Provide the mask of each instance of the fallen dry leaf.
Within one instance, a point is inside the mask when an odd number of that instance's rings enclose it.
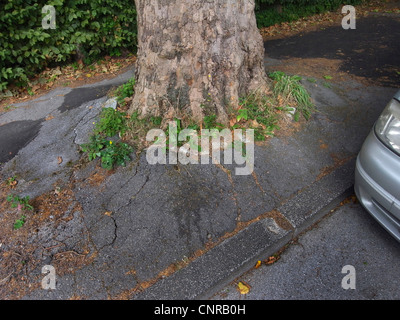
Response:
[[[272,264],[279,260],[279,258],[275,256],[271,256],[267,259],[263,261],[268,265]]]
[[[104,215],[111,216],[112,212],[113,211],[106,211],[104,214]]]
[[[57,160],[58,158],[58,164],[60,164],[64,161],[63,160],[61,156],[58,156]]]
[[[14,189],[18,182],[14,178],[10,177],[12,178],[7,179],[7,182],[11,189]]]
[[[250,121],[252,126],[256,128],[260,126],[260,124],[256,121],[258,120],[252,120]]]
[[[257,261],[257,262],[255,266],[256,270],[257,269],[261,266],[261,261]]]
[[[250,287],[242,282],[239,282],[237,288],[240,294],[248,294],[250,290]]]
[[[32,91],[35,92],[39,90],[40,89],[40,85],[35,85],[33,86],[32,87]]]

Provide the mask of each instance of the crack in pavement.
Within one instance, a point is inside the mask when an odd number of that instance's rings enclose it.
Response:
[[[143,284],[148,291],[144,290],[143,295],[167,298],[171,295],[183,297],[196,297],[207,286],[211,286],[251,261],[267,247],[272,249],[283,238],[293,236],[304,223],[314,218],[314,212],[348,188],[352,178],[351,173],[352,163],[348,162],[317,180],[323,168],[332,163],[331,154],[339,154],[345,157],[355,154],[381,107],[391,93],[390,89],[365,87],[346,83],[337,84],[345,91],[326,88],[318,81],[313,85],[305,83],[318,107],[318,112],[290,138],[274,137],[268,140],[268,145],[256,148],[257,164],[253,175],[244,177],[232,176],[229,165],[187,166],[178,174],[172,166],[149,166],[140,156],[132,167],[117,169],[96,185],[86,185],[81,181],[75,185],[76,196],[83,209],[81,213],[85,235],[92,251],[93,261],[70,277],[60,278],[64,286],[68,284],[71,288],[65,289],[66,296],[85,292],[88,297],[110,297]],[[82,113],[82,105],[68,112],[80,118],[69,137],[75,145],[79,142],[78,127],[88,127],[92,119],[86,111]],[[29,297],[44,297],[52,293],[33,292]],[[87,177],[95,165],[89,164],[82,175]],[[326,141],[327,149],[320,149],[318,139]],[[350,117],[347,105],[352,106],[352,114],[360,113],[359,117]],[[111,216],[103,215],[106,209],[114,211]],[[186,264],[179,264],[184,257],[189,257]],[[55,126],[54,134],[63,131]],[[207,237],[211,230],[212,238]]]

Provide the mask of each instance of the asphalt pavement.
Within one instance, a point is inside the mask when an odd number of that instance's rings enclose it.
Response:
[[[266,143],[255,147],[254,174],[243,176],[232,174],[237,165],[150,165],[144,156],[131,155],[132,161],[126,167],[107,172],[95,161],[80,166],[79,145],[87,141],[107,97],[102,95],[109,87],[125,82],[134,74],[132,70],[118,78],[78,88],[60,88],[38,99],[16,105],[11,110],[0,115],[1,173],[3,180],[16,175],[18,182],[14,192],[21,196],[30,196],[42,211],[27,216],[26,228],[33,221],[38,224],[26,236],[26,243],[16,256],[12,254],[19,242],[0,234],[0,240],[4,266],[0,271],[0,298],[7,299],[16,297],[24,299],[148,299],[167,300],[208,298],[253,266],[259,259],[273,254],[321,218],[352,192],[356,156],[376,119],[398,88],[387,84],[367,86],[351,79],[327,86],[324,78],[310,82],[304,76],[302,82],[310,93],[317,109],[309,121],[293,125],[292,131],[278,134]],[[57,285],[55,290],[44,290],[38,285],[43,277],[41,270],[44,265],[55,266]],[[369,41],[368,33],[360,33],[358,41]],[[25,265],[23,269],[16,269],[11,262]],[[398,47],[393,47],[392,55],[399,56]],[[60,202],[65,205],[62,212],[56,210]]]
[[[321,30],[301,33],[293,36],[267,41],[265,47],[268,57],[279,60],[283,63],[290,58],[305,58],[310,59],[315,58],[341,61],[339,70],[355,76],[364,78],[379,86],[392,87],[399,87],[400,81],[400,73],[397,72],[400,65],[400,55],[394,53],[400,51],[397,32],[400,28],[399,14],[391,13],[373,13],[364,18],[357,18],[356,29],[343,30],[340,24]],[[396,7],[400,7],[399,2]]]

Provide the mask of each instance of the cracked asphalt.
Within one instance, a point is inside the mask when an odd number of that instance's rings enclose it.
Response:
[[[262,256],[274,253],[303,230],[321,217],[321,209],[336,204],[352,190],[355,158],[365,138],[390,97],[398,90],[394,87],[382,85],[366,86],[351,79],[326,86],[324,79],[316,79],[315,83],[303,79],[302,83],[308,89],[317,108],[310,121],[295,125],[290,122],[291,133],[280,132],[266,144],[255,147],[254,175],[236,176],[231,173],[234,165],[149,165],[144,155],[131,154],[132,160],[126,167],[107,172],[99,167],[99,162],[82,163],[78,145],[86,142],[102,107],[108,98],[104,94],[111,87],[127,81],[133,75],[132,70],[118,78],[75,89],[67,88],[57,89],[38,99],[16,105],[14,109],[0,115],[0,167],[3,180],[13,176],[19,177],[14,193],[37,200],[43,195],[54,195],[55,187],[70,192],[67,207],[55,224],[54,213],[44,217],[28,239],[37,249],[22,259],[29,261],[23,273],[13,273],[7,282],[0,284],[0,298],[5,299],[16,298],[27,299],[189,299],[207,298],[251,266]],[[42,265],[60,265],[62,261],[63,273],[57,273],[57,290],[44,290],[37,286],[25,287],[17,285],[22,277],[31,279],[31,283],[40,283]],[[0,252],[3,256],[15,249],[11,241],[0,234]],[[82,257],[79,264],[63,259],[67,254]],[[392,54],[398,54],[398,48],[394,46]],[[0,274],[1,280],[9,274]]]

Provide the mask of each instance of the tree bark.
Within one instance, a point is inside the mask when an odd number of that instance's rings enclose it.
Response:
[[[238,106],[239,98],[259,88],[266,89],[267,81],[264,66],[264,48],[262,38],[257,27],[254,10],[255,0],[135,0],[138,17],[138,52],[135,93],[130,112],[140,110],[142,115],[173,116],[184,114],[199,122],[205,115],[216,114],[220,123],[228,123],[227,106]]]

